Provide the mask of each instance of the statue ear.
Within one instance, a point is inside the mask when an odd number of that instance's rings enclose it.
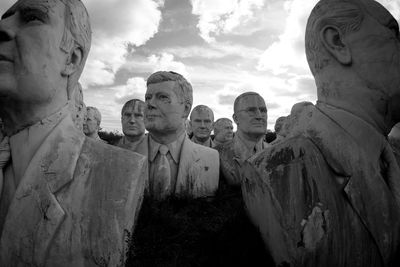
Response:
[[[81,48],[79,47],[75,47],[71,52],[67,59],[67,61],[64,69],[61,74],[64,76],[70,76],[78,70],[80,69],[81,64],[83,57],[83,53]]]
[[[190,111],[192,106],[189,102],[185,101],[184,106],[185,110],[184,108],[184,116],[182,117],[187,118],[188,118],[190,113]]]
[[[232,116],[233,119],[236,124],[238,125],[237,115],[234,113]]]
[[[325,26],[320,33],[320,38],[327,51],[340,63],[344,65],[350,65],[352,62],[351,52],[344,39],[342,38],[344,37],[340,30],[334,26]]]

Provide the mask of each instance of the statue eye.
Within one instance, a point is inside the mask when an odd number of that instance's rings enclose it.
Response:
[[[28,23],[28,22],[32,22],[36,21],[40,22],[44,22],[44,16],[43,12],[36,10],[24,10],[20,13],[22,13],[22,17],[24,21]]]

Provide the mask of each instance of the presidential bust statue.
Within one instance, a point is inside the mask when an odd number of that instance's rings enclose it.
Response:
[[[252,159],[251,164],[244,172],[243,188],[246,205],[253,222],[259,227],[266,245],[277,266],[399,266],[398,257],[400,216],[399,185],[400,169],[386,137],[390,130],[399,120],[399,109],[391,104],[400,92],[400,40],[398,23],[386,9],[373,0],[321,0],[314,8],[308,20],[305,39],[307,60],[316,82],[318,99],[316,105],[309,104],[299,113],[290,135],[281,142],[267,149]]]
[[[0,19],[0,113],[9,142],[11,158],[4,168],[4,179],[0,202],[0,266],[123,266],[125,261],[126,239],[133,228],[136,214],[139,209],[147,175],[147,162],[143,156],[89,139],[73,123],[69,104],[88,55],[91,39],[91,32],[88,13],[80,0],[19,0]]]
[[[193,143],[188,137],[185,130],[185,122],[190,112],[193,100],[192,86],[182,75],[172,72],[161,71],[152,74],[147,80],[147,90],[145,96],[145,115],[144,120],[145,126],[149,133],[148,138],[149,182],[148,191],[151,196],[156,199],[164,199],[168,196],[190,198],[209,197],[214,196],[218,187],[219,177],[219,156],[216,150]]]

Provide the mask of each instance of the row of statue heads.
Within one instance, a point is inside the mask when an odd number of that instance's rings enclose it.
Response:
[[[300,120],[305,118],[301,115],[312,110],[313,103],[306,101],[297,103],[293,106],[289,115],[280,117],[275,121],[274,132],[269,139],[265,136],[267,132],[272,133],[266,129],[268,116],[265,100],[258,93],[252,92],[246,92],[237,97],[233,111],[233,120],[238,126],[238,131],[248,140],[258,141],[262,139],[268,143],[274,144],[281,140],[287,136],[295,135],[295,132],[291,132],[291,128],[299,124],[303,125],[307,123]],[[220,118],[214,121],[214,113],[212,109],[205,105],[198,105],[193,108],[189,116],[184,122],[184,126],[187,134],[193,142],[209,147],[214,147],[225,144],[232,140],[234,136],[234,129],[232,120],[228,118]],[[122,130],[124,137],[119,141],[120,145],[134,150],[135,145],[145,136],[146,129],[145,124],[145,117],[146,103],[140,99],[130,99],[122,106],[121,113],[121,120]],[[95,107],[87,107],[83,101],[82,90],[79,85],[75,95],[77,98],[70,102],[72,110],[72,118],[77,128],[83,131],[88,137],[107,142],[107,140],[101,139],[98,133],[101,129],[100,125],[102,116],[100,110]],[[250,116],[245,118],[239,115],[239,111],[244,111]],[[116,142],[111,140],[110,145]]]
[[[132,99],[122,107],[121,120],[124,136],[114,147],[101,141],[97,133],[102,116],[96,108],[84,106],[82,89],[78,82],[90,50],[92,34],[88,12],[81,0],[19,0],[2,15],[0,22],[0,117],[2,121],[0,152],[0,266],[124,266],[129,245],[135,242],[134,232],[143,199],[162,201],[172,197],[178,199],[206,199],[211,202],[224,187],[239,188],[245,211],[264,242],[264,253],[270,254],[276,266],[398,266],[400,235],[400,156],[398,150],[388,143],[387,135],[400,118],[400,40],[398,23],[386,9],[374,0],[321,0],[314,7],[308,19],[305,36],[306,57],[317,86],[317,103],[304,102],[294,105],[288,117],[279,119],[276,124],[277,140],[269,144],[263,141],[267,125],[267,109],[264,99],[258,93],[246,92],[235,98],[232,118],[238,127],[234,136],[232,122],[228,117],[215,121],[212,110],[203,104],[192,109],[194,88],[181,74],[169,71],[155,72],[148,77],[144,101]],[[214,141],[209,138],[212,127],[215,135]],[[193,130],[193,138],[187,135],[187,129]]]

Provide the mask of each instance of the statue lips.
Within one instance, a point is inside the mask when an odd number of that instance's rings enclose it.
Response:
[[[13,64],[13,60],[10,58],[4,55],[1,55],[0,53],[0,72],[9,71],[11,70],[10,67],[11,64]]]
[[[8,62],[14,63],[13,62],[13,60],[11,58],[4,55],[0,54],[0,62],[5,62],[3,61]]]
[[[154,119],[158,118],[162,116],[155,114],[146,114],[146,119],[151,120],[156,120]]]
[[[253,126],[258,127],[265,127],[266,123],[265,120],[252,120],[251,123]]]
[[[138,127],[136,125],[132,125],[128,127],[128,130],[138,130]]]

